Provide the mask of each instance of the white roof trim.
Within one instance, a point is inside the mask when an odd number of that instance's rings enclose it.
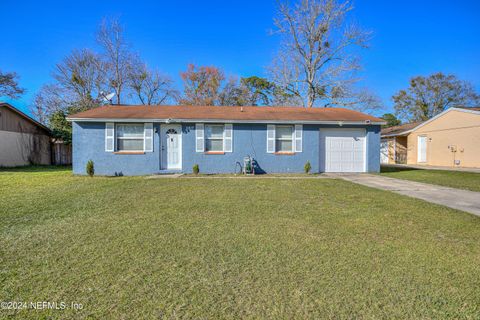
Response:
[[[178,123],[254,123],[277,124],[275,123],[284,124],[322,124],[345,125],[382,125],[387,122],[379,122],[357,121],[344,121],[340,120],[326,121],[293,120],[242,120],[220,119],[151,119],[127,118],[129,119],[115,118],[66,118],[70,122],[128,122],[143,122]]]
[[[453,110],[469,113],[471,113],[475,114],[480,115],[480,111],[474,110],[470,110],[467,108],[452,108],[448,110],[454,109]]]

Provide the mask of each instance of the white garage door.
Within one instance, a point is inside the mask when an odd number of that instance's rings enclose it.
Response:
[[[365,129],[320,129],[320,137],[323,143],[320,144],[324,146],[325,172],[366,172],[366,167],[365,161],[366,155],[366,144]]]

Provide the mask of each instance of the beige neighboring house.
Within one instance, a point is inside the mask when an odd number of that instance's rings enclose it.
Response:
[[[32,164],[40,164],[47,165],[51,164],[51,134],[49,129],[43,125],[7,103],[0,102],[0,167],[7,167],[22,166]]]
[[[480,108],[451,108],[424,122],[411,123],[403,125],[382,129],[381,136],[381,164],[402,164],[451,167],[480,168]]]

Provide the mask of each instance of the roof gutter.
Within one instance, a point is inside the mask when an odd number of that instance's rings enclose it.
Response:
[[[366,120],[360,121],[346,121],[342,120],[324,121],[300,120],[242,120],[220,119],[160,119],[120,118],[67,118],[67,121],[72,122],[113,122],[134,123],[139,122],[143,123],[145,122],[168,123],[243,123],[280,124],[326,124],[343,126],[341,125],[382,125],[387,123],[383,121],[379,122]]]

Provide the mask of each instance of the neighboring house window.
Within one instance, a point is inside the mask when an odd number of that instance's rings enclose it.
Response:
[[[277,125],[275,129],[275,152],[292,152],[294,151],[293,146],[293,137],[294,127],[291,125]]]
[[[116,124],[117,151],[144,151],[144,124],[142,123],[139,124],[134,123],[130,124]]]
[[[207,125],[209,124],[205,125],[205,151],[210,152],[210,151],[217,152],[215,151],[222,152],[224,151],[224,125]]]

